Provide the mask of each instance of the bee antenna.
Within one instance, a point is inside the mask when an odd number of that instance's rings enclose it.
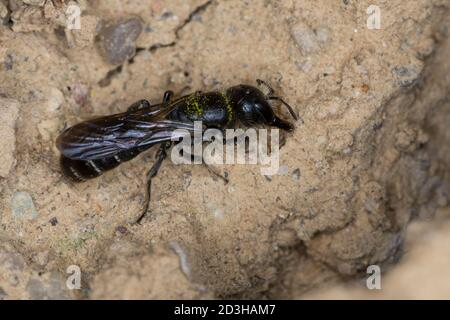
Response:
[[[260,86],[264,86],[268,91],[267,96],[271,96],[274,92],[274,89],[266,82],[260,79],[257,79],[256,81],[259,87]]]
[[[297,114],[296,114],[291,106],[280,97],[276,96],[270,96],[269,95],[268,100],[276,100],[281,102],[288,110],[291,115],[295,120],[299,120],[299,118]],[[302,122],[304,121],[302,120],[301,120]]]

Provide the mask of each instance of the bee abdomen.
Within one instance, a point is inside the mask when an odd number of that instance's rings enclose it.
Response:
[[[100,176],[104,172],[111,169],[115,168],[120,163],[112,163],[106,167],[101,165],[100,161],[104,162],[104,160],[91,160],[87,161],[81,160],[76,160],[61,156],[61,167],[65,175],[71,178],[76,181],[83,181],[94,178]]]
[[[81,160],[71,159],[61,155],[60,163],[61,161],[61,167],[65,175],[71,178],[76,181],[85,181],[90,179],[95,178],[101,175],[105,172],[115,168],[120,165],[120,163],[131,160],[140,153],[137,151],[128,151],[128,152],[121,154],[116,155],[112,157],[105,158],[92,160]]]

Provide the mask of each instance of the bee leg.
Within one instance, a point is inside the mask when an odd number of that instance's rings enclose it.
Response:
[[[288,110],[291,115],[296,121],[300,119],[300,120],[303,124],[305,122],[300,118],[299,117],[295,112],[291,106],[280,97],[276,96],[269,96],[268,95],[267,100],[275,100],[281,102]]]
[[[150,108],[151,106],[150,102],[147,100],[139,100],[131,105],[127,110],[127,112],[133,112],[142,109]]]
[[[170,90],[169,90],[165,92],[163,98],[163,103],[169,103],[174,94],[174,92]]]
[[[229,181],[228,177],[227,179],[228,174],[222,175],[217,169],[210,165],[206,163],[202,157],[197,157],[193,154],[190,154],[191,162],[194,163],[196,159],[197,159],[201,158],[202,164],[205,165],[209,172],[210,173],[215,176],[224,181],[225,184],[228,184]],[[224,140],[224,145],[226,142],[226,140]],[[182,150],[181,150],[182,152],[184,151]],[[192,146],[193,148],[193,143]]]
[[[156,161],[147,173],[147,179],[146,198],[143,211],[136,221],[136,224],[140,224],[142,220],[146,215],[148,211],[150,203],[151,197],[151,184],[152,180],[157,174],[160,168],[162,163],[167,155],[167,149],[171,147],[171,142],[167,142],[162,144],[156,154]]]
[[[211,174],[215,176],[224,181],[225,184],[227,184],[229,183],[229,179],[227,178],[228,174],[226,173],[225,172],[225,176],[220,173],[217,169],[203,161],[203,163]]]

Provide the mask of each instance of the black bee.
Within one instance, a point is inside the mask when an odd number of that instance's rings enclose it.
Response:
[[[126,112],[85,121],[64,130],[57,139],[56,144],[61,153],[61,166],[64,173],[76,181],[83,181],[100,176],[103,172],[113,169],[121,163],[132,159],[155,144],[160,144],[156,157],[156,161],[147,174],[147,195],[144,210],[137,222],[141,221],[148,209],[150,200],[151,180],[157,173],[171,145],[171,141],[182,136],[174,136],[174,131],[178,129],[184,129],[191,134],[195,132],[194,121],[202,121],[204,130],[210,128],[224,129],[245,126],[267,125],[290,131],[294,129],[294,125],[276,116],[268,100],[277,100],[285,105],[294,119],[299,120],[293,109],[281,98],[273,95],[273,89],[264,82],[258,79],[258,86],[264,86],[269,92],[265,94],[257,88],[249,85],[236,85],[223,92],[196,92],[173,100],[173,91],[166,91],[161,104],[152,105],[146,100],[141,100],[130,106]]]

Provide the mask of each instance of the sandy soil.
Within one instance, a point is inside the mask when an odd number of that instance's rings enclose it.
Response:
[[[449,250],[450,113],[449,0],[377,1],[381,11],[381,30],[367,28],[369,1],[336,1],[318,0],[292,1],[186,0],[120,1],[0,0],[0,149],[0,299],[169,298],[399,298],[450,298]],[[138,226],[132,224],[144,202],[145,171],[153,164],[154,149],[94,180],[76,184],[62,177],[55,140],[64,127],[95,116],[120,112],[140,98],[159,103],[165,90],[171,89],[179,95],[196,90],[223,89],[239,83],[254,84],[257,78],[268,80],[302,117],[280,151],[280,163],[285,170],[269,179],[260,174],[260,166],[232,165],[217,167],[231,179],[229,185],[211,175],[204,166],[164,164],[153,184],[151,210],[154,216]],[[379,265],[383,273],[382,290],[370,291],[364,286],[367,266]],[[81,288],[70,291],[66,285],[68,266],[78,266],[81,271]],[[74,8],[81,10],[80,29],[68,30],[67,25]]]

